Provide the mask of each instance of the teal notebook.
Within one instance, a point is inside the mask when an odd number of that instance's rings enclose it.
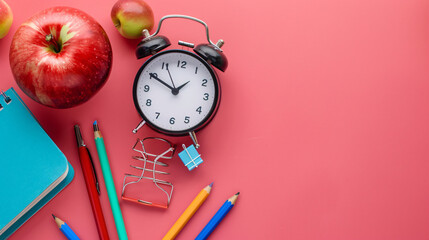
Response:
[[[65,187],[70,183],[74,175],[74,171],[64,155],[43,129],[13,88],[6,91],[4,95],[0,95],[0,211],[0,240],[6,239],[42,207]]]

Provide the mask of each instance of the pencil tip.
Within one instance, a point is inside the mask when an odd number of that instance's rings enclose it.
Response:
[[[93,124],[93,128],[94,132],[97,131],[99,131],[98,123],[96,119]]]
[[[56,217],[53,213],[52,215],[55,220]]]
[[[213,186],[213,182],[208,186],[212,187]]]
[[[239,195],[241,193],[239,192],[238,192],[234,195]]]

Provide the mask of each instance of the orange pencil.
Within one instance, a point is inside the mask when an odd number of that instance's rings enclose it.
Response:
[[[213,184],[212,182],[211,184],[206,187],[200,191],[200,192],[186,209],[175,223],[167,233],[164,237],[163,240],[170,240],[175,239],[180,232],[183,228],[196,212],[199,208],[202,205],[209,195],[211,191]]]

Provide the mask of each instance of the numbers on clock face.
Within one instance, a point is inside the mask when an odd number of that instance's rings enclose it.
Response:
[[[135,93],[136,99],[139,107],[146,120],[156,127],[162,130],[181,132],[187,131],[207,120],[210,114],[212,114],[216,104],[217,104],[218,88],[215,76],[211,69],[198,58],[191,54],[178,51],[172,51],[160,54],[155,57],[148,60],[138,77]]]

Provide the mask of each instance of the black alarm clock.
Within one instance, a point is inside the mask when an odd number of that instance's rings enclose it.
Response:
[[[143,31],[145,37],[137,46],[136,55],[138,59],[153,55],[141,67],[136,75],[133,87],[133,96],[135,107],[143,119],[134,132],[146,124],[158,132],[172,136],[181,136],[189,134],[198,148],[195,132],[207,125],[214,117],[220,104],[221,94],[220,82],[213,67],[225,72],[229,62],[221,49],[224,40],[220,40],[215,44],[209,39],[209,30],[206,23],[196,18],[182,15],[169,15],[161,18],[156,32],[151,36],[147,30]],[[205,26],[208,43],[199,44],[195,47],[192,43],[179,41],[179,45],[185,46],[193,49],[193,52],[179,49],[163,50],[172,44],[165,36],[158,35],[163,21],[169,18],[182,18],[199,22]]]

